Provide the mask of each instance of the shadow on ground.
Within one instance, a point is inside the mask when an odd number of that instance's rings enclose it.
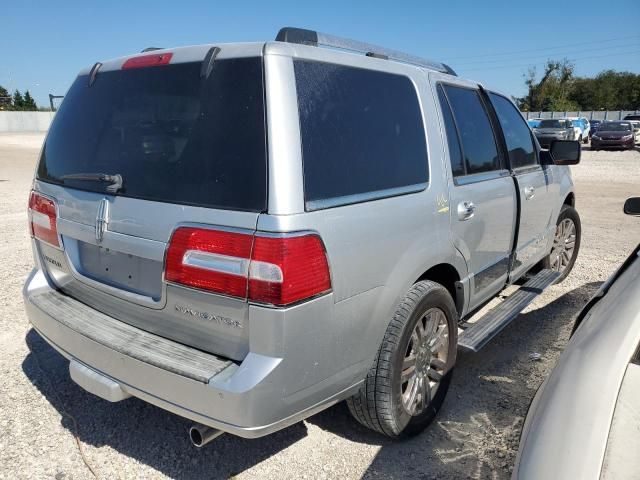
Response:
[[[84,391],[71,380],[68,373],[68,361],[52,348],[32,329],[26,334],[26,342],[31,352],[23,362],[22,367],[25,374],[47,399],[62,414],[62,425],[73,433],[74,429],[73,422],[65,413],[75,418],[78,426],[78,436],[83,443],[98,447],[106,445],[123,454],[149,466],[172,478],[191,479],[216,478],[229,478],[254,466],[306,436],[306,426],[301,422],[270,436],[254,440],[248,440],[230,435],[223,435],[204,448],[198,449],[191,445],[187,432],[193,422],[170,413],[132,397],[117,403],[111,403]]]
[[[444,406],[435,423],[422,434],[403,442],[393,442],[362,427],[351,418],[344,404],[339,404],[306,420],[324,430],[355,442],[382,446],[365,474],[366,478],[507,478],[515,455],[522,420],[538,385],[544,379],[535,377],[536,363],[528,359],[531,352],[540,352],[542,356],[555,355],[564,347],[573,318],[598,287],[599,283],[589,283],[569,292],[541,308],[522,315],[478,354],[459,356],[453,383]],[[81,442],[98,447],[106,445],[172,478],[226,478],[242,472],[272,456],[306,436],[307,430],[303,422],[261,439],[247,440],[225,434],[203,449],[193,448],[188,439],[187,430],[191,422],[134,398],[113,404],[85,392],[69,378],[67,361],[53,349],[34,331],[30,330],[25,338],[31,353],[23,361],[22,368],[27,377],[62,415],[64,427],[73,432],[74,426],[68,415],[76,419]]]
[[[357,442],[378,444],[382,446],[363,478],[415,478],[420,479],[509,478],[517,450],[522,423],[534,394],[565,345],[573,324],[573,319],[600,286],[600,281],[583,285],[561,296],[540,308],[521,315],[498,336],[477,354],[461,354],[458,358],[455,375],[444,405],[435,422],[422,434],[403,442],[393,442],[346,421],[350,415],[343,403],[307,420],[324,429]],[[552,364],[542,368],[541,363],[530,359],[530,353],[541,353],[543,359],[554,358]]]

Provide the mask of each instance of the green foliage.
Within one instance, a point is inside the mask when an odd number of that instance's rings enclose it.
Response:
[[[13,105],[13,110],[23,110],[24,108],[24,98],[20,91],[16,89],[13,95],[12,103]]]
[[[525,77],[525,83],[528,89],[528,95],[518,100],[519,107],[523,110],[542,110],[546,111],[569,110],[573,110],[579,107],[570,96],[573,85],[573,77],[574,65],[565,59],[561,61],[548,61],[545,67],[544,73],[540,81],[535,80],[537,76],[535,68],[530,70]]]
[[[24,99],[24,103],[23,110],[33,111],[37,111],[38,109],[35,101],[30,94],[30,93],[27,89],[25,92]]]
[[[525,82],[528,92],[526,96],[517,99],[518,106],[524,111],[628,110],[635,110],[640,109],[640,75],[628,72],[618,72],[611,70],[601,72],[595,78],[573,77],[574,65],[566,60],[560,61],[548,61],[542,77],[538,82],[535,69],[530,70],[525,77]]]
[[[4,87],[0,86],[0,110],[6,110],[10,109],[11,103],[11,97],[9,93]]]
[[[37,111],[38,109],[36,102],[28,90],[23,94],[17,89],[11,96],[5,87],[0,86],[0,110],[27,111]]]

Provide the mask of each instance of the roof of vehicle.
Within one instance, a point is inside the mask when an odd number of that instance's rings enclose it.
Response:
[[[155,49],[152,51],[141,52],[98,62],[100,64],[99,71],[119,70],[126,61],[131,58],[166,54],[170,53],[172,55],[170,61],[171,64],[202,61],[209,50],[214,47],[219,47],[220,51],[216,58],[218,59],[247,57],[260,55],[264,46],[264,42],[248,42],[246,43],[228,43],[196,45],[162,49]],[[96,64],[80,70],[79,75],[85,75],[89,74]]]
[[[208,44],[168,48],[149,47],[138,53],[115,58],[96,63],[81,70],[78,75],[83,75],[112,70],[119,70],[127,60],[137,57],[171,55],[170,64],[202,61],[210,50],[215,47],[221,48],[214,58],[218,59],[257,56],[263,54],[282,54],[295,56],[298,52],[314,50],[320,46],[323,53],[330,57],[332,52],[350,56],[370,59],[372,63],[383,61],[404,64],[410,66],[434,71],[448,75],[456,76],[455,72],[446,64],[425,59],[402,52],[371,44],[304,29],[286,27],[279,31],[275,41],[259,42]]]

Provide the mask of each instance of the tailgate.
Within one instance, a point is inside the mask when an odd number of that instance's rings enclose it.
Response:
[[[92,83],[86,75],[80,75],[71,88],[55,118],[44,145],[33,189],[53,199],[57,206],[57,227],[62,249],[37,240],[37,253],[51,278],[62,291],[109,316],[155,334],[232,359],[242,360],[248,350],[248,301],[165,282],[165,251],[176,227],[194,225],[254,233],[259,212],[266,210],[266,163],[262,63],[261,57],[226,58],[221,52],[209,74],[191,54],[188,62],[99,71]],[[205,61],[211,60],[206,49],[201,52]]]

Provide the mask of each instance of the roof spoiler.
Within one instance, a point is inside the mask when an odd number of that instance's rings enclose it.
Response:
[[[326,47],[359,53],[361,53],[369,57],[392,60],[399,62],[418,66],[455,76],[457,74],[447,65],[440,62],[435,62],[394,50],[358,41],[305,29],[289,27],[280,29],[275,40],[289,43],[293,43],[321,47]]]

